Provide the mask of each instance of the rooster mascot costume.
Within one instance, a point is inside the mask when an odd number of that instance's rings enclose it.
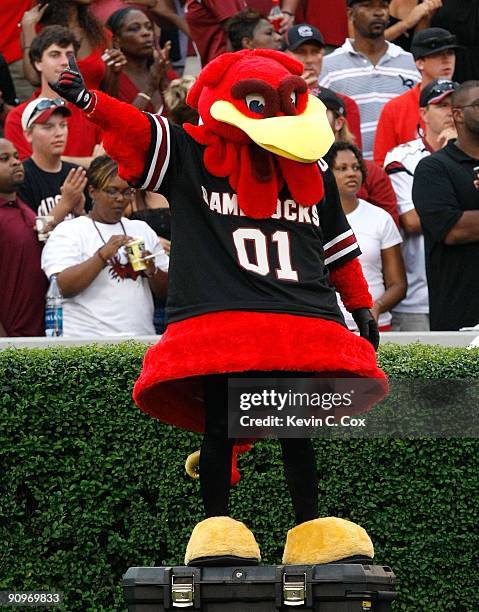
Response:
[[[378,381],[377,400],[388,390],[385,375],[376,365],[375,350],[379,341],[377,326],[369,310],[372,301],[357,257],[360,251],[343,212],[332,175],[322,160],[334,140],[323,103],[308,93],[300,63],[278,51],[246,50],[220,56],[204,68],[189,93],[188,103],[200,112],[200,125],[177,126],[160,116],[144,113],[101,92],[87,90],[74,59],[51,88],[86,112],[90,120],[102,128],[104,149],[118,162],[120,176],[136,188],[164,193],[171,205],[172,233],[167,310],[168,327],[158,344],[147,351],[140,376],[134,388],[134,400],[142,410],[167,423],[204,434],[199,459],[200,488],[207,518],[195,526],[186,550],[185,564],[258,563],[261,554],[253,535],[244,524],[228,517],[228,502],[235,441],[227,437],[227,380],[233,376],[362,377]],[[311,439],[280,439],[285,475],[297,522],[287,535],[283,563],[320,563],[373,557],[373,544],[363,528],[345,519],[318,516],[318,478]],[[347,330],[337,304],[336,290],[357,322],[360,337]]]

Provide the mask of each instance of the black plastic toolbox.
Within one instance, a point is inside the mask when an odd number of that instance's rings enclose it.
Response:
[[[181,610],[200,610],[204,612],[269,612],[303,610],[322,612],[389,612],[395,597],[395,576],[390,567],[357,563],[342,564],[335,563],[311,566],[278,566],[184,567],[131,567],[124,576],[122,584],[129,612],[157,612]]]

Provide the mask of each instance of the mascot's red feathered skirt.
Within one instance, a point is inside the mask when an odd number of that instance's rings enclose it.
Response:
[[[336,322],[304,316],[255,312],[224,311],[197,316],[170,324],[159,342],[147,351],[141,374],[134,388],[134,400],[142,410],[166,423],[197,432],[204,432],[204,415],[201,376],[214,374],[280,370],[304,372],[318,372],[318,377],[359,377],[369,379],[371,384],[367,403],[356,407],[355,412],[367,410],[387,393],[388,385],[384,372],[377,367],[375,352],[370,343]]]

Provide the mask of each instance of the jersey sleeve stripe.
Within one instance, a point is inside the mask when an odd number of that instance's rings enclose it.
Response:
[[[162,133],[162,139],[158,158],[157,169],[152,179],[153,186],[152,191],[156,191],[160,186],[163,180],[169,164],[170,158],[171,143],[170,142],[170,133],[168,121],[166,118],[158,115],[154,118],[161,125]]]
[[[386,173],[389,175],[401,172],[405,172],[411,176],[413,176],[413,173],[411,172],[406,168],[399,162],[396,161],[389,163],[385,168]]]
[[[357,243],[356,238],[354,234],[346,238],[327,249],[325,249],[325,257],[329,257],[333,255],[338,252],[340,252],[345,249],[345,248]]]
[[[324,244],[324,248],[323,246],[325,252],[332,247],[343,240],[351,236],[354,236],[352,229],[348,229],[348,230],[338,235],[334,238],[328,242]]]
[[[338,252],[325,259],[325,265],[329,265],[334,262],[336,262],[340,259],[353,252],[357,250],[357,253],[353,256],[360,256],[360,250],[358,245],[355,240],[355,242]]]
[[[139,188],[153,191],[159,187],[167,169],[170,156],[170,143],[168,122],[165,118],[149,114],[148,116],[151,122],[152,134],[152,145],[145,166],[146,177]]]

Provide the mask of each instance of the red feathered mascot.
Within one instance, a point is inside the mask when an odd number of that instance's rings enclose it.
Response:
[[[201,490],[207,518],[194,528],[186,553],[185,563],[255,563],[261,558],[254,537],[244,524],[227,517],[234,440],[227,438],[227,380],[233,376],[362,377],[376,380],[378,400],[387,390],[385,375],[376,365],[377,327],[368,309],[373,305],[357,257],[360,251],[340,205],[333,177],[321,160],[333,142],[324,105],[308,93],[300,63],[280,52],[266,50],[244,51],[221,55],[203,69],[187,100],[200,113],[201,125],[178,127],[160,116],[143,113],[100,92],[88,92],[73,58],[52,89],[84,110],[90,119],[104,130],[104,148],[118,163],[120,176],[138,188],[164,193],[171,205],[172,239],[167,310],[168,328],[157,345],[148,350],[133,396],[141,409],[164,422],[204,434],[199,461]],[[321,563],[361,556],[373,557],[372,543],[364,529],[349,521],[332,517],[318,518],[318,484],[313,447],[310,439],[280,439],[286,479],[298,523],[288,534],[283,563]],[[336,290],[356,320],[362,338],[348,331],[337,304]]]

